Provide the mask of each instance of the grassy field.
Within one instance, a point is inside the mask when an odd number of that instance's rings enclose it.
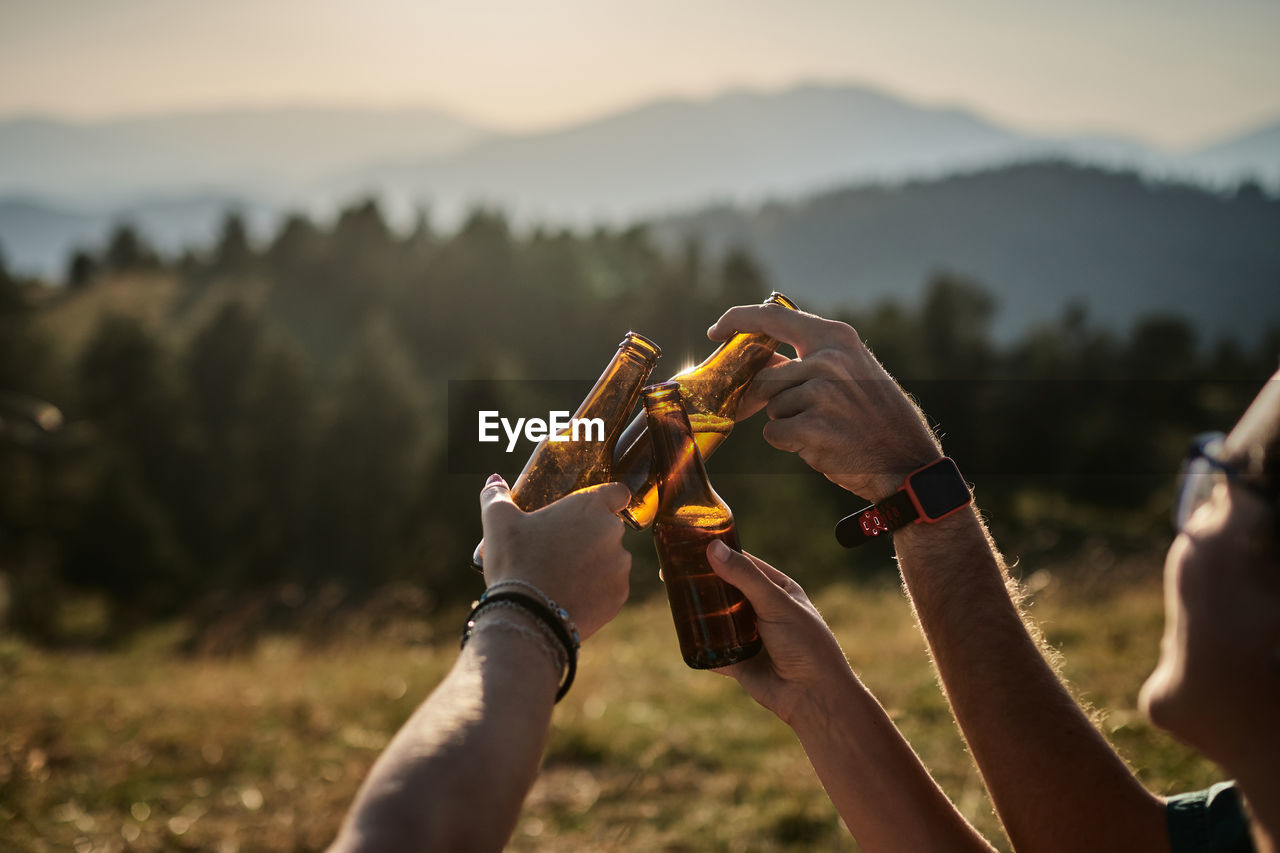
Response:
[[[354,791],[379,751],[456,655],[452,621],[431,642],[414,644],[370,639],[337,641],[317,651],[285,638],[263,642],[250,657],[190,660],[173,654],[171,633],[154,632],[125,650],[54,654],[0,639],[0,850],[312,850],[330,842]],[[585,647],[577,685],[555,713],[551,748],[510,847],[516,850],[856,850],[788,730],[725,678],[683,667],[663,600],[635,603]],[[1162,616],[1156,560],[1146,580],[1085,590],[1042,573],[1032,577],[1034,616],[1066,657],[1065,675],[1103,715],[1102,727],[1147,783],[1162,793],[1204,786],[1220,773],[1150,727],[1134,710],[1136,691],[1155,659]],[[941,698],[906,602],[896,585],[831,588],[816,597],[859,674],[885,705],[960,809],[992,839],[1006,846],[981,784]]]

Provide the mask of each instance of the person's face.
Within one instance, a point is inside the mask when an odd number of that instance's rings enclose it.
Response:
[[[1166,623],[1158,665],[1142,688],[1140,704],[1152,721],[1226,765],[1256,742],[1258,734],[1272,729],[1280,712],[1280,548],[1275,529],[1275,511],[1266,499],[1243,485],[1219,477],[1207,500],[1191,515],[1168,551],[1165,567]],[[1248,445],[1238,426],[1228,445],[1228,456]]]

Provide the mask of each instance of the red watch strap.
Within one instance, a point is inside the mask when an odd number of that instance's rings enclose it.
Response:
[[[914,521],[919,518],[919,514],[908,492],[903,489],[881,502],[841,519],[835,527],[835,534],[839,543],[847,548],[855,547],[884,533],[889,533]]]

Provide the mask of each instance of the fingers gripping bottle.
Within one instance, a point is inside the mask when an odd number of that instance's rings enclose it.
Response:
[[[699,365],[671,377],[681,388],[685,408],[698,446],[704,459],[709,458],[732,430],[739,403],[750,382],[761,369],[768,364],[780,342],[766,334],[741,332],[732,336]],[[613,473],[616,479],[631,488],[632,501],[619,515],[634,529],[644,529],[653,521],[658,505],[657,480],[653,465],[653,452],[644,415],[633,420],[618,441]],[[764,302],[797,311],[797,305],[784,294],[773,292]]]
[[[654,539],[683,657],[689,667],[703,669],[716,668],[747,659],[759,652],[761,645],[755,613],[741,592],[718,577],[707,562],[706,550],[711,541],[719,538],[735,551],[740,549],[732,512],[711,486],[683,402],[679,383],[671,381],[647,387],[644,391],[645,414],[652,445],[660,498],[653,526]]]
[[[543,439],[534,450],[511,490],[513,502],[525,511],[534,511],[576,490],[614,480],[613,461],[616,446],[627,420],[635,408],[642,389],[661,353],[660,348],[642,335],[630,330],[620,344],[614,356],[572,418],[579,423],[579,429],[551,438]],[[483,568],[483,541],[473,553],[473,565]],[[586,423],[593,418],[603,422],[603,431]]]

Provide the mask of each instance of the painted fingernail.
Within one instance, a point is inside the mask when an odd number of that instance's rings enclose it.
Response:
[[[503,483],[504,481],[503,477],[498,473],[494,473],[490,475],[485,484],[486,487],[499,483]]]
[[[710,548],[711,553],[717,560],[726,561],[730,556],[731,550],[722,540],[716,540],[711,543]]]

